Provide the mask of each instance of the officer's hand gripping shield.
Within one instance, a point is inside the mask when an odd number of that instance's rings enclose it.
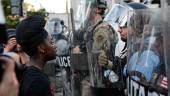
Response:
[[[134,85],[128,85],[131,83],[138,84],[136,85],[141,86],[146,89],[145,90],[147,94],[152,94],[150,93],[155,92],[157,94],[162,94],[167,95],[167,86],[165,82],[167,82],[166,79],[164,62],[163,47],[163,38],[162,34],[163,30],[162,26],[160,25],[161,19],[159,18],[161,13],[159,9],[147,9],[143,10],[135,10],[128,12],[128,39],[128,61],[127,65],[124,69],[124,74],[128,76],[127,82],[128,94],[130,96],[133,94],[142,94],[144,93],[138,93],[134,92],[134,93],[131,90]],[[166,81],[163,83],[161,82]]]

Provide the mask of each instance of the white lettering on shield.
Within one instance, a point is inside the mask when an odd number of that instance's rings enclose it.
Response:
[[[60,66],[63,67],[70,67],[70,56],[65,56],[61,57],[57,57],[57,59],[59,63]]]
[[[142,86],[142,85],[134,81],[129,78],[127,78],[127,92],[128,96],[166,96],[155,91],[151,92],[150,92],[146,86]]]

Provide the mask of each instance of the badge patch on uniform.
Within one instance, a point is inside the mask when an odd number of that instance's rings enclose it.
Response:
[[[108,33],[108,31],[107,27],[101,27],[95,30],[95,34],[93,40],[94,38],[93,46],[93,50],[96,51],[104,50],[108,49],[108,48],[110,45]]]

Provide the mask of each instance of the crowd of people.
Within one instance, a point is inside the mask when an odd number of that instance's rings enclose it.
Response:
[[[20,21],[16,28],[5,29],[5,23],[0,21],[0,29],[2,38],[0,38],[1,46],[2,51],[0,55],[0,70],[1,74],[0,79],[0,96],[107,96],[128,96],[127,92],[128,88],[126,82],[127,78],[130,78],[138,83],[148,87],[148,89],[154,89],[157,85],[165,91],[163,91],[166,95],[167,89],[160,86],[158,81],[165,80],[160,76],[166,77],[165,70],[164,52],[163,54],[164,46],[162,28],[160,23],[154,21],[159,19],[152,18],[153,14],[147,6],[141,3],[130,2],[130,3],[114,4],[110,10],[108,9],[106,1],[98,0],[97,1],[90,3],[88,14],[80,27],[74,32],[68,32],[67,27],[68,28],[60,18],[52,18],[47,21],[42,16],[38,15],[30,16]],[[120,34],[120,40],[124,42],[125,44],[121,51],[119,56],[115,56],[115,52],[119,39]],[[129,14],[129,12],[135,12],[133,13]],[[158,84],[154,86],[153,83]],[[164,86],[168,86],[166,83]],[[151,13],[146,14],[147,12]]]

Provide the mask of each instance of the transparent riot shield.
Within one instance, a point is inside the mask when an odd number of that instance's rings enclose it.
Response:
[[[129,12],[128,14],[130,14],[128,18],[129,21],[128,26],[128,54],[128,61],[127,65],[124,69],[124,73],[128,76],[127,81],[127,92],[128,96],[133,96],[134,93],[137,96],[144,94],[147,96],[164,95],[162,96],[167,95],[167,78],[165,72],[164,56],[163,49],[163,39],[162,32],[163,34],[163,29],[160,22],[161,22],[160,15],[160,9],[147,9],[143,10],[134,10]],[[135,87],[135,89],[132,88]]]
[[[80,27],[83,27],[87,24],[85,22],[89,15],[89,13],[91,9],[90,7],[92,7],[92,2],[96,1],[94,0],[73,0],[75,1],[71,2],[71,7],[73,10],[73,15],[74,13],[73,20],[74,18],[73,22],[71,19],[71,21],[74,25],[75,28],[72,28],[76,30],[80,29]]]
[[[91,78],[90,78],[92,86],[92,92],[94,96],[102,96],[106,94],[108,95],[106,96],[111,96],[116,93],[114,89],[118,89],[118,88],[122,89],[123,88],[122,79],[122,74],[121,65],[118,61],[117,63],[115,57],[114,59],[115,48],[117,41],[117,35],[114,29],[106,22],[104,22],[100,24],[92,31],[93,33],[92,37],[89,41],[88,46],[88,59],[90,75]],[[112,70],[112,68],[109,68],[109,64],[111,64],[114,66]],[[119,96],[121,96],[120,93]]]
[[[164,8],[170,5],[170,1],[168,0],[162,0],[161,3],[161,7]]]
[[[91,86],[92,90],[93,96],[105,96],[107,93],[107,96],[123,96],[124,94],[124,87],[122,70],[123,66],[120,62],[120,59],[119,59],[114,56],[115,54],[115,47],[117,43],[117,35],[114,29],[115,24],[118,22],[119,16],[118,17],[114,17],[118,15],[115,15],[117,14],[121,16],[126,13],[119,13],[119,12],[127,10],[126,8],[120,5],[115,5],[111,11],[107,14],[103,21],[99,24],[94,26],[91,32],[91,34],[88,38],[87,48],[88,52],[88,60],[90,75]]]
[[[55,94],[58,96],[72,96],[71,81],[71,77],[70,60],[70,53],[69,55],[70,47],[69,38],[67,27],[63,22],[67,20],[62,20],[61,18],[57,18],[58,16],[58,14],[51,14],[53,15],[52,17],[49,13],[49,19],[45,27],[51,35],[53,39],[55,44],[57,47],[57,55],[56,60],[49,62],[50,64],[51,62],[51,68],[48,70],[53,70],[54,68],[55,75],[53,79],[53,82],[55,82],[56,90],[55,89]],[[66,13],[65,15],[67,15]]]
[[[164,36],[163,34],[165,43],[164,46],[164,48],[165,52],[164,50],[165,56],[165,62],[166,68],[165,66],[166,70],[167,77],[168,79],[167,78],[168,82],[168,96],[170,96],[170,78],[169,71],[170,73],[169,67],[170,69],[169,61],[170,63],[169,59],[170,59],[169,53],[169,49],[170,45],[168,41],[169,40],[170,32],[169,34],[169,29],[170,23],[169,22],[170,16],[169,18],[170,10],[169,12],[170,8],[170,5],[169,7],[170,3],[168,0],[165,0],[161,1],[162,5],[161,3],[162,7],[162,15],[163,13],[162,21],[164,22],[162,22],[164,30]]]
[[[71,28],[73,29],[73,44],[71,48],[71,58],[70,56],[71,64],[71,69],[72,75],[71,73],[72,89],[72,95],[75,96],[91,96],[90,92],[89,88],[90,89],[89,71],[88,68],[87,53],[86,46],[86,38],[85,40],[87,30],[90,25],[90,18],[89,20],[90,15],[89,13],[91,12],[93,7],[94,7],[92,4],[92,0],[75,0],[75,3],[76,4],[72,5],[74,15],[72,19],[72,25],[73,23],[75,28]]]

